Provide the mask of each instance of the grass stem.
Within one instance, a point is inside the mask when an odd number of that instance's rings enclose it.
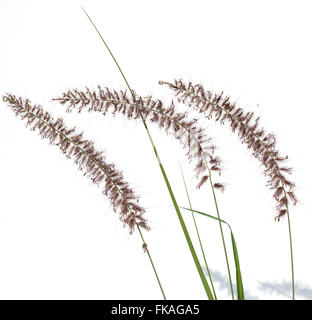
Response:
[[[150,142],[152,146],[161,171],[167,187],[169,193],[175,209],[183,231],[192,256],[204,288],[207,296],[210,300],[214,300],[213,296],[205,276],[202,269],[187,229],[181,213],[179,207],[177,203],[167,176],[160,159],[156,148],[151,135],[149,131],[146,123],[140,111],[140,116],[149,138]],[[82,6],[82,9],[95,29],[104,44],[119,70],[131,94],[133,92],[123,72],[113,54],[109,47],[90,17]],[[155,273],[156,278],[158,278],[157,273]]]
[[[209,180],[213,196],[215,206],[218,218],[219,225],[222,241],[224,251],[226,262],[229,280],[232,298],[234,301],[234,293],[233,286],[230,269],[229,265],[229,261],[226,247],[224,237],[223,229],[222,227],[220,214],[216,196],[215,191],[215,189],[212,181],[211,172],[209,168],[207,163],[206,163],[209,173]]]
[[[156,269],[151,256],[149,250],[147,245],[146,250],[147,253],[151,264],[155,275],[160,289],[162,293],[164,300],[166,300],[166,296],[165,294],[162,286]],[[145,241],[139,225],[137,223],[137,226],[141,239],[144,245],[145,244],[147,243]]]
[[[292,300],[295,300],[295,287],[294,270],[294,265],[293,252],[292,237],[291,228],[290,217],[288,203],[286,205],[287,211],[288,229],[289,234],[290,250],[291,265],[291,269],[292,287]]]
[[[237,299],[240,300],[245,300],[244,288],[243,284],[241,271],[240,266],[238,251],[235,239],[234,234],[231,227],[227,222],[216,217],[200,211],[189,208],[181,207],[181,208],[191,212],[194,213],[200,214],[223,223],[227,225],[231,234],[231,238],[233,253],[236,271],[236,279],[237,295]]]
[[[181,164],[180,166],[181,174],[182,176],[185,189],[187,195],[188,201],[192,214],[192,216],[198,239],[203,257],[208,275],[210,281],[214,296],[214,297],[217,301],[217,298],[213,283],[209,267],[207,262],[205,253],[203,248],[201,239],[198,228],[196,220],[194,214],[188,190],[185,179],[182,169]]]

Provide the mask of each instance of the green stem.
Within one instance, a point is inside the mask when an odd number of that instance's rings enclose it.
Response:
[[[233,232],[230,225],[227,222],[216,217],[197,210],[181,207],[181,208],[191,212],[194,213],[200,214],[218,221],[223,223],[227,225],[231,234],[231,238],[233,253],[236,271],[236,276],[237,296],[238,300],[245,300],[244,289],[240,267],[239,258],[237,247]]]
[[[222,239],[223,246],[224,250],[227,268],[229,278],[231,293],[233,301],[234,299],[234,293],[231,275],[229,264],[228,256],[224,238],[223,230],[222,226],[221,221],[219,210],[216,196],[215,191],[212,180],[211,176],[211,172],[210,170],[207,165],[207,167],[209,171],[209,179],[213,196],[217,214],[218,218],[219,226]]]
[[[151,256],[149,250],[147,246],[145,249],[147,253],[153,269],[155,275],[161,291],[163,296],[164,300],[166,300],[166,297],[163,289],[155,267]],[[144,239],[143,235],[140,228],[138,224],[137,225],[137,226],[140,236],[142,240],[143,244],[147,244],[146,243]]]
[[[132,92],[132,91],[128,82],[123,72],[114,56],[104,39],[94,23],[88,14],[82,6],[81,7],[84,12],[95,29],[111,56],[119,70],[126,84],[130,91],[131,94]]]
[[[179,207],[177,203],[170,184],[165,171],[162,164],[157,152],[156,148],[149,131],[146,123],[143,117],[140,111],[140,116],[145,128],[154,151],[157,160],[164,179],[169,193],[175,209],[183,231],[190,250],[195,264],[200,277],[207,296],[210,300],[214,300],[214,299],[204,274],[197,256],[193,245],[185,224],[181,213]],[[113,54],[109,48],[107,44],[97,28],[82,6],[82,9],[86,15],[100,37],[115,63],[119,70],[131,94],[133,92],[125,76]]]
[[[290,247],[291,266],[292,280],[292,300],[295,300],[295,288],[294,271],[294,267],[293,250],[292,239],[291,228],[290,217],[288,203],[286,203],[287,214],[288,224],[289,237]]]
[[[186,226],[179,208],[175,198],[169,182],[165,172],[163,168],[162,164],[160,164],[160,168],[161,170],[171,198],[176,211],[182,228],[187,242],[197,269],[206,292],[207,296],[210,300],[214,300],[214,299],[204,274],[197,256],[193,245],[190,237],[187,230]]]
[[[182,169],[181,165],[179,163],[180,167],[181,173],[183,180],[184,185],[188,200],[189,205],[192,213],[192,216],[198,239],[203,257],[208,275],[214,295],[214,297],[217,301],[217,298],[213,283],[209,267],[207,262],[205,253],[203,248],[201,239],[198,228],[197,223],[195,218],[194,213],[190,199],[190,198],[184,175]]]

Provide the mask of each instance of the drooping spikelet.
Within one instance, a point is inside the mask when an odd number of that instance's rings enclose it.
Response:
[[[120,218],[124,225],[128,225],[131,234],[137,224],[145,229],[149,230],[146,220],[143,216],[144,210],[138,203],[138,198],[125,180],[121,172],[115,169],[115,165],[111,163],[107,163],[103,153],[95,149],[93,142],[83,139],[83,133],[77,133],[75,128],[70,129],[66,128],[62,119],[53,120],[52,116],[38,105],[32,105],[28,99],[22,99],[10,94],[3,96],[3,101],[7,102],[16,115],[27,121],[25,126],[30,126],[32,130],[36,130],[43,139],[47,139],[53,145],[57,145],[60,149],[68,158],[72,158],[79,169],[84,171],[84,174],[88,176],[95,184],[104,184],[103,192],[109,199],[114,211],[119,213]]]
[[[104,113],[104,115],[110,110],[114,116],[117,113],[121,113],[128,119],[137,120],[142,116],[144,120],[157,124],[160,129],[164,129],[166,133],[174,136],[182,145],[187,151],[187,156],[190,161],[195,161],[196,163],[194,170],[199,182],[197,186],[199,188],[206,182],[210,171],[217,171],[219,174],[221,170],[219,157],[214,156],[215,145],[211,144],[211,139],[207,137],[203,129],[197,125],[197,119],[188,120],[188,112],[182,113],[176,112],[173,101],[169,107],[165,107],[160,100],[153,100],[151,96],[145,97],[138,96],[133,92],[129,96],[126,91],[117,92],[108,88],[102,89],[99,85],[97,90],[89,90],[88,87],[85,91],[71,90],[63,94],[61,98],[52,99],[68,105],[67,111],[77,108],[80,113],[82,109]],[[215,187],[223,190],[223,186],[219,182]]]
[[[255,118],[253,112],[247,112],[229,101],[229,97],[222,94],[215,94],[210,91],[205,90],[202,85],[198,84],[194,85],[191,83],[186,84],[181,80],[175,80],[174,83],[160,81],[160,85],[166,85],[176,93],[178,101],[196,109],[203,114],[209,119],[213,118],[222,124],[227,123],[230,127],[239,137],[242,142],[251,150],[254,157],[261,161],[264,168],[264,175],[268,178],[267,185],[274,190],[273,196],[277,203],[276,208],[278,212],[276,219],[279,220],[281,216],[286,215],[290,199],[295,206],[297,201],[294,192],[294,183],[289,181],[285,174],[292,174],[292,169],[282,165],[283,161],[287,159],[287,156],[281,156],[276,147],[276,137],[271,133],[266,133],[263,128],[259,126],[259,117]]]

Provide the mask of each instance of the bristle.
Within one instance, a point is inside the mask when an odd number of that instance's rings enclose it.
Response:
[[[69,110],[76,109],[79,111],[85,109],[90,112],[94,111],[103,113],[105,115],[109,110],[113,115],[120,113],[130,120],[139,120],[142,116],[144,120],[157,124],[160,129],[173,136],[178,140],[187,151],[186,155],[190,161],[196,162],[194,170],[199,182],[197,186],[199,188],[205,183],[206,179],[207,171],[213,170],[221,173],[221,160],[213,155],[215,146],[211,144],[211,139],[206,136],[204,129],[198,126],[197,119],[189,119],[188,113],[178,113],[173,102],[168,108],[159,100],[155,100],[150,96],[144,98],[135,94],[128,95],[126,91],[120,91],[119,95],[113,90],[107,88],[103,89],[98,85],[98,91],[92,91],[88,90],[84,92],[76,90],[70,90],[62,95],[63,96],[52,100],[58,101],[62,104],[67,104]]]
[[[3,96],[3,101],[7,102],[16,115],[27,121],[26,124],[32,130],[37,130],[39,134],[43,139],[47,139],[52,145],[57,145],[64,154],[69,158],[73,159],[74,163],[77,164],[79,169],[84,171],[84,175],[86,175],[96,184],[104,183],[103,193],[109,198],[113,210],[118,213],[123,224],[128,226],[131,234],[133,232],[136,224],[148,230],[149,228],[143,214],[145,210],[137,204],[138,198],[125,180],[122,173],[116,169],[114,164],[107,162],[102,152],[96,150],[94,146],[93,142],[83,139],[83,133],[77,133],[75,128],[67,129],[62,119],[58,118],[55,122],[49,113],[44,111],[40,105],[32,105],[28,99],[22,99],[10,94]]]
[[[287,212],[288,198],[295,205],[297,200],[293,192],[294,184],[287,179],[285,174],[291,174],[292,168],[281,167],[281,163],[288,158],[280,155],[279,151],[276,148],[276,137],[271,133],[265,133],[264,129],[259,127],[260,118],[254,118],[253,112],[246,112],[241,108],[237,107],[235,103],[231,103],[229,97],[224,97],[223,92],[220,94],[215,94],[208,90],[205,90],[202,85],[198,84],[194,85],[191,83],[186,84],[181,80],[175,80],[174,83],[160,81],[159,84],[167,86],[174,91],[178,101],[183,103],[188,106],[195,108],[198,112],[203,113],[207,119],[211,119],[212,115],[219,123],[223,124],[227,123],[233,132],[238,135],[243,144],[247,145],[247,148],[252,150],[252,155],[259,160],[264,167],[264,175],[268,178],[267,185],[274,190],[274,199],[277,201],[276,208],[278,212],[277,216],[277,220]]]

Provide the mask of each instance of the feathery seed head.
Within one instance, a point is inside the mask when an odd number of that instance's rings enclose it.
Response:
[[[236,132],[240,139],[252,152],[253,156],[259,160],[264,167],[264,175],[268,178],[267,185],[274,190],[273,196],[277,203],[276,208],[278,212],[276,219],[279,220],[287,211],[289,200],[295,205],[297,200],[293,191],[295,185],[285,176],[292,173],[292,169],[282,166],[283,161],[289,157],[281,156],[276,147],[276,137],[271,133],[266,133],[263,128],[259,128],[259,118],[255,118],[253,112],[246,112],[241,108],[230,102],[230,98],[222,94],[215,94],[208,90],[205,90],[201,84],[184,83],[182,80],[175,80],[174,83],[159,81],[159,85],[166,85],[175,92],[178,101],[195,108],[198,112],[203,113],[207,119],[213,118],[222,124],[227,123],[235,134]]]
[[[178,140],[187,151],[186,155],[190,161],[196,161],[194,172],[199,180],[197,187],[200,188],[207,180],[210,170],[213,171],[221,172],[220,162],[220,158],[214,155],[215,146],[211,143],[211,139],[206,136],[204,129],[197,125],[197,119],[189,119],[187,112],[181,113],[177,113],[173,101],[169,107],[164,106],[161,100],[154,100],[151,96],[145,97],[138,96],[134,91],[129,95],[126,90],[118,92],[107,88],[103,89],[99,85],[97,90],[91,90],[86,87],[86,91],[70,90],[62,95],[63,96],[52,100],[58,101],[62,104],[67,104],[67,111],[71,111],[76,108],[80,113],[83,108],[90,112],[94,111],[103,113],[105,115],[109,110],[114,115],[121,112],[127,119],[134,120],[141,119],[141,116],[144,120],[157,124],[160,129],[173,136]]]
[[[16,115],[26,120],[26,126],[30,126],[32,130],[36,130],[43,139],[47,139],[52,145],[57,145],[64,154],[69,158],[73,159],[74,163],[96,184],[104,183],[104,187],[103,192],[109,199],[114,212],[118,212],[122,222],[129,227],[131,234],[134,230],[136,224],[148,230],[147,222],[143,216],[144,210],[137,202],[138,198],[125,180],[122,173],[116,169],[114,164],[107,162],[102,152],[96,150],[93,143],[88,140],[83,140],[83,133],[77,133],[75,128],[67,129],[62,119],[53,120],[52,116],[38,105],[32,105],[28,99],[22,99],[10,94],[3,96],[3,101],[7,102]]]

